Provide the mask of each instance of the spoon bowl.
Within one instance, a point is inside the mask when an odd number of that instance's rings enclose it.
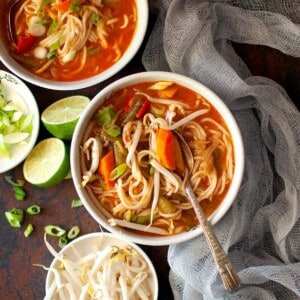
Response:
[[[179,140],[181,148],[183,154],[183,158],[186,163],[184,174],[178,174],[184,178],[184,189],[186,194],[192,205],[198,220],[202,228],[207,241],[217,266],[220,275],[226,290],[233,291],[240,286],[240,279],[236,271],[229,260],[229,259],[218,239],[215,234],[213,229],[201,207],[194,193],[189,180],[190,174],[192,173],[194,164],[194,159],[190,148],[188,144],[184,138],[179,132],[175,130],[174,132]]]

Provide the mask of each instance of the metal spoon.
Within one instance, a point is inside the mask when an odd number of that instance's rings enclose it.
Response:
[[[239,287],[241,282],[239,277],[236,271],[229,260],[229,259],[222,246],[216,236],[211,225],[203,211],[194,193],[190,184],[189,177],[193,169],[194,163],[194,159],[190,148],[183,136],[179,132],[175,131],[174,132],[179,139],[184,159],[186,163],[185,173],[179,175],[183,175],[185,179],[184,186],[186,194],[190,200],[197,217],[202,228],[210,249],[216,263],[220,275],[226,290],[233,291]]]

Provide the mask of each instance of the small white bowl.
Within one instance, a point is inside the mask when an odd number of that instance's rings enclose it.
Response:
[[[81,142],[86,131],[87,125],[98,109],[103,101],[115,91],[131,85],[144,82],[163,81],[171,81],[195,91],[206,98],[217,110],[223,118],[227,126],[232,138],[234,151],[234,160],[235,166],[232,181],[227,193],[221,203],[209,218],[210,222],[214,225],[224,216],[231,206],[235,199],[239,190],[242,181],[244,168],[244,149],[241,134],[238,126],[231,112],[221,99],[213,92],[201,83],[182,75],[166,72],[155,71],[153,72],[144,72],[130,75],[114,82],[99,92],[92,100],[82,115],[77,124],[73,137],[71,147],[71,168],[72,176],[76,190],[84,205],[90,214],[95,220],[109,231],[117,235],[122,236],[131,241],[139,244],[152,245],[168,245],[186,241],[191,239],[203,233],[202,227],[198,226],[190,231],[170,236],[146,236],[139,232],[116,226],[112,226],[99,208],[100,205],[97,200],[90,196],[86,189],[81,187],[82,177],[80,162],[80,148]]]
[[[31,133],[29,137],[23,142],[16,144],[11,146],[10,153],[10,158],[6,157],[0,156],[0,174],[10,170],[20,164],[28,155],[34,146],[36,142],[39,133],[40,123],[40,116],[38,107],[34,96],[28,87],[17,77],[5,71],[0,70],[0,79],[7,99],[17,102],[21,105],[24,111],[33,114],[33,118],[32,122],[33,128]]]
[[[147,0],[136,0],[137,12],[137,27],[131,42],[124,54],[116,63],[105,71],[99,74],[89,78],[81,80],[64,82],[44,79],[30,72],[23,67],[15,60],[11,57],[8,50],[4,47],[7,43],[7,38],[4,33],[0,33],[0,41],[2,45],[0,48],[0,59],[7,68],[24,80],[38,86],[54,90],[76,90],[95,85],[113,76],[126,66],[134,57],[139,49],[144,39],[148,25],[149,11],[149,5]],[[0,8],[4,11],[8,11],[8,1],[7,4],[3,3],[0,4]],[[8,26],[4,22],[4,18],[0,22],[0,23],[4,29]],[[2,38],[6,41],[1,41]]]
[[[95,233],[90,233],[79,237],[74,240],[67,245],[59,252],[58,256],[66,258],[73,261],[78,261],[82,257],[95,252],[100,251],[109,246],[117,246],[123,248],[128,246],[132,248],[137,251],[138,255],[145,261],[148,267],[149,277],[149,287],[152,292],[153,298],[148,300],[156,300],[158,297],[159,286],[156,271],[151,261],[147,255],[140,247],[133,243],[128,242],[113,235],[109,233],[102,233],[99,232]],[[45,288],[48,292],[54,279],[54,275],[53,272],[48,271],[46,279],[46,283]],[[61,263],[59,259],[55,258],[50,265],[50,269],[58,268]]]

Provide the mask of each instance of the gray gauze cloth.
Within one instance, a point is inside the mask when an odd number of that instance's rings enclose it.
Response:
[[[224,290],[223,285],[203,234],[191,241],[169,246],[168,261],[171,269],[169,278],[175,299],[300,299],[300,113],[281,86],[266,78],[252,75],[243,61],[235,52],[231,42],[264,45],[277,49],[291,56],[300,57],[300,9],[298,0],[266,1],[241,1],[161,0],[151,2],[151,10],[158,15],[143,54],[143,64],[147,70],[163,70],[182,74],[197,80],[210,88],[222,98],[234,115],[242,133],[246,155],[244,179],[237,198],[227,215],[214,226],[216,234],[237,270],[242,282],[241,288],[231,293]]]

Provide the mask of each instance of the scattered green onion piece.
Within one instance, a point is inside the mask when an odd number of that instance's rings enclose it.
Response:
[[[59,237],[63,236],[66,232],[67,231],[58,226],[54,225],[48,225],[44,227],[46,233],[52,236]]]
[[[112,123],[112,121],[116,118],[117,114],[117,113],[112,107],[108,106],[102,109],[97,113],[96,118],[100,123],[104,125],[108,125]]]
[[[127,164],[125,163],[123,163],[119,165],[111,171],[110,175],[110,179],[113,180],[117,179],[118,178],[124,174],[127,168]]]
[[[77,198],[79,199],[73,199],[72,202],[71,207],[74,208],[79,207],[83,205],[81,201],[81,199]]]
[[[93,13],[92,16],[92,23],[96,26],[97,26],[100,20],[100,15],[97,13]]]
[[[35,215],[40,213],[41,209],[40,206],[36,205],[31,205],[33,206],[28,207],[26,210],[27,213],[31,215]]]
[[[14,208],[9,211],[5,212],[5,215],[9,223],[12,227],[21,227],[21,222],[22,224],[24,214],[22,210],[17,208]]]
[[[68,231],[67,236],[67,238],[71,240],[75,238],[79,235],[80,231],[80,230],[79,226],[74,226]]]
[[[58,39],[52,44],[50,46],[49,53],[48,51],[47,58],[49,59],[53,56],[54,56],[56,51],[60,46],[61,42],[60,38]]]
[[[20,179],[19,179],[15,181],[14,181],[12,176],[6,176],[4,177],[6,181],[10,184],[14,186],[17,186],[22,187],[24,185],[25,181]]]
[[[13,186],[15,194],[16,199],[19,201],[23,201],[25,199],[26,193],[22,187],[17,186]]]
[[[72,0],[70,6],[71,10],[74,12],[78,13],[80,10],[80,0]]]
[[[30,237],[28,236],[32,234],[30,233],[32,233],[34,229],[32,224],[28,224],[24,232],[24,236],[26,237]]]
[[[59,237],[59,247],[62,248],[67,245],[69,241],[68,240],[66,236],[67,235],[62,235],[64,236]]]
[[[121,129],[118,125],[112,124],[105,127],[105,129],[106,133],[112,137],[118,137],[121,133]]]

